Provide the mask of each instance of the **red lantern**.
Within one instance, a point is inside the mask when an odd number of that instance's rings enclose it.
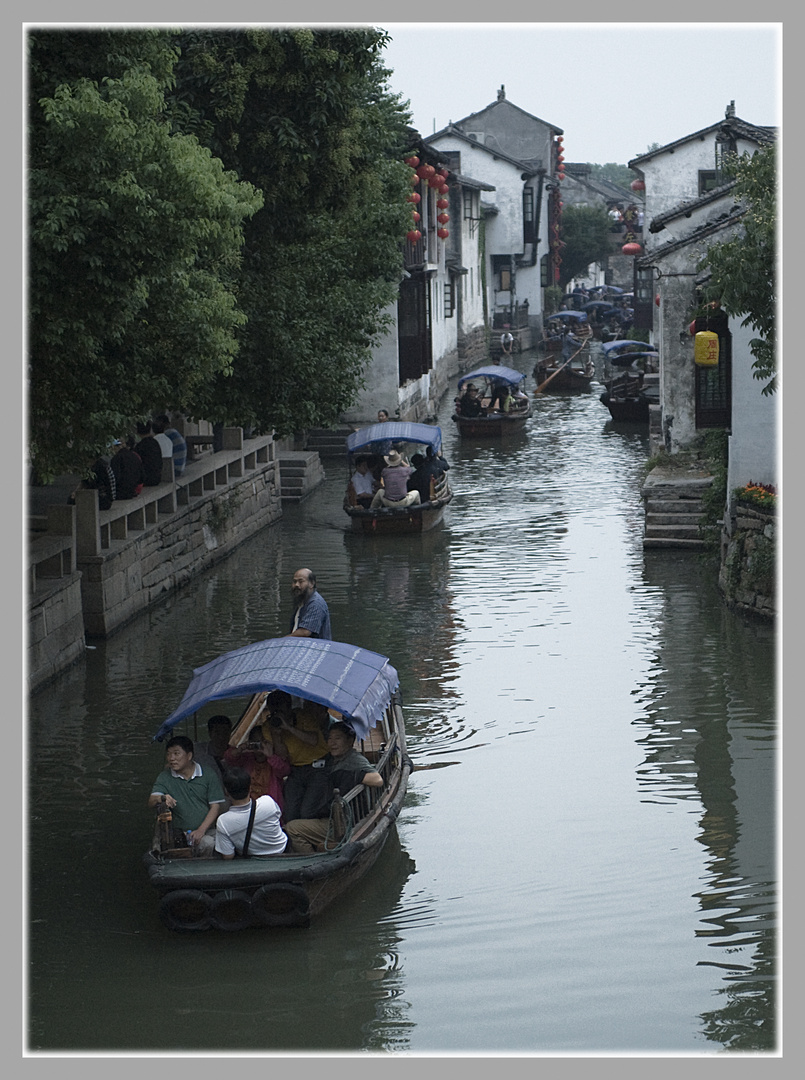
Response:
[[[428,179],[428,184],[431,189],[438,190],[441,186],[443,182],[443,178],[438,175],[434,175]]]
[[[415,155],[405,159],[405,163],[414,168],[415,168],[419,165],[420,161],[418,157]]]
[[[449,215],[446,213],[442,213],[438,215],[437,219],[441,224],[446,225],[449,221]]]
[[[642,248],[640,244],[633,242],[623,244],[622,253],[628,256],[635,256],[642,253]]]
[[[444,195],[448,194],[449,190],[449,186],[446,184],[441,185],[439,189],[440,194]]]
[[[563,153],[560,152],[558,155],[557,160],[559,163],[563,163],[565,159]]]
[[[413,215],[413,220],[416,224],[417,223],[421,220],[421,216],[418,211],[414,211],[412,217]]]
[[[633,191],[645,191],[645,184],[643,180],[638,178],[631,182],[630,187]]]
[[[413,229],[415,230],[410,230],[407,234],[407,240],[412,243],[418,242],[421,238],[421,232],[417,229]]]
[[[660,305],[660,295],[656,293],[655,298],[655,304],[658,308]]]
[[[435,170],[434,166],[427,164],[418,166],[417,171],[418,176],[422,179],[427,179],[435,174]]]
[[[565,178],[565,172],[561,171],[557,173],[557,176],[560,181],[563,181]]]
[[[437,235],[442,239],[446,239],[449,235],[449,231],[445,228],[441,228],[437,230]]]
[[[413,192],[407,197],[407,201],[417,204],[421,201],[421,195],[417,192]]]
[[[415,185],[419,183],[419,178],[415,172],[411,172],[409,176],[409,180],[412,185]]]
[[[445,168],[441,168],[443,169],[439,170],[437,175],[441,176],[445,182],[447,181],[449,174],[448,170]]]
[[[449,200],[443,198],[439,198],[436,203],[437,208],[444,209],[448,208],[449,204]]]

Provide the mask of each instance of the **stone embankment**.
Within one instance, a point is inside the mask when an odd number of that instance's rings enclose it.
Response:
[[[99,511],[96,490],[77,491],[75,505],[58,504],[35,507],[29,517],[27,674],[29,689],[34,689],[81,657],[87,638],[104,638],[198,573],[221,559],[250,536],[281,518],[281,494],[276,448],[271,435],[245,439],[240,428],[224,429],[222,451],[206,450],[189,462],[183,476],[173,479],[171,461],[166,462],[171,477],[133,499],[115,501],[109,510]]]
[[[722,533],[721,560],[719,583],[728,604],[738,610],[765,618],[774,618],[777,613],[776,583],[777,521],[776,512],[739,504],[734,507]]]

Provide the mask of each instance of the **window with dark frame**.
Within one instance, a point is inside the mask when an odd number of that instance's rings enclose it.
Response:
[[[450,318],[454,316],[455,308],[455,291],[453,278],[444,283],[443,310],[444,318]]]

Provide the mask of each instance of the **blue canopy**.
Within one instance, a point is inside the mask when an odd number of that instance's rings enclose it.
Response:
[[[650,352],[657,356],[656,350],[652,350],[645,342],[626,339],[620,339],[601,344],[603,351],[608,354],[613,351],[627,348],[633,346],[639,346],[645,352]]]
[[[227,653],[194,670],[192,680],[178,707],[162,724],[154,736],[154,741],[160,741],[181,721],[211,701],[248,696],[264,691],[279,689],[337,710],[352,725],[359,739],[364,739],[382,717],[399,684],[397,673],[384,656],[347,644],[323,639],[299,637],[282,637],[260,641]]]
[[[587,317],[586,312],[570,310],[566,310],[564,311],[560,311],[546,317],[546,320],[558,320],[569,319],[575,321],[587,321]]]
[[[493,381],[515,386],[524,381],[525,376],[522,372],[500,365],[489,365],[472,371],[461,377],[458,382],[459,389],[475,379],[485,378]]]
[[[436,453],[441,447],[442,435],[440,427],[432,425],[394,421],[370,425],[350,434],[347,439],[347,448],[349,453],[375,443],[384,443],[410,442],[431,446]]]

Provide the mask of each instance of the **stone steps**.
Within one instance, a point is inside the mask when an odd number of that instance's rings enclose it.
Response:
[[[291,501],[301,501],[325,480],[326,476],[318,452],[307,450],[302,451],[282,451],[278,453],[277,461],[279,466],[281,499]]]
[[[352,427],[343,426],[335,429],[309,429],[306,434],[305,446],[306,450],[316,451],[321,457],[346,456],[346,438],[354,431]]]
[[[712,483],[712,476],[700,474],[676,475],[672,472],[659,468],[652,471],[643,486],[645,514],[644,548],[669,548],[693,550],[702,550],[706,544],[700,534],[699,526],[704,514],[703,494]]]

